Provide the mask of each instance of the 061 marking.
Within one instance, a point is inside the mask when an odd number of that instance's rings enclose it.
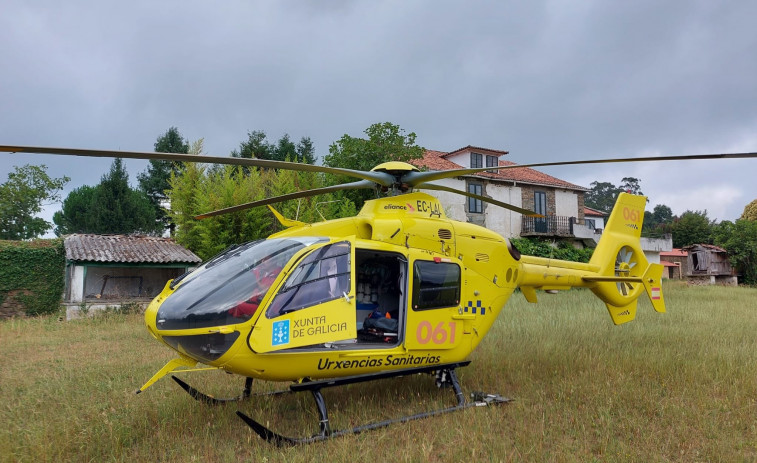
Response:
[[[438,345],[443,344],[449,340],[449,344],[454,344],[456,331],[456,322],[448,322],[449,330],[445,329],[445,322],[440,322],[433,328],[430,321],[425,320],[420,322],[416,331],[416,339],[419,344],[426,344],[430,342]]]
[[[633,222],[638,222],[640,217],[639,211],[635,209],[631,209],[627,207],[623,207],[623,216],[625,220]]]

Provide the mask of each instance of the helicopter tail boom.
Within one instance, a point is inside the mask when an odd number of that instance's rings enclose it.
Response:
[[[665,312],[665,308],[661,285],[663,266],[659,264],[649,263],[642,250],[640,240],[646,200],[644,196],[621,193],[611,214],[599,243],[588,264],[525,256],[521,259],[523,275],[519,283],[522,292],[529,302],[536,302],[536,289],[551,291],[567,290],[573,287],[587,287],[605,303],[614,323],[619,324],[632,321],[635,317],[638,298],[645,292],[650,299],[653,307],[657,312]]]

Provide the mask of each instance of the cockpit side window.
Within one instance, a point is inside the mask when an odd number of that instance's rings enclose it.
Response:
[[[293,271],[269,307],[266,314],[268,318],[274,318],[287,313],[341,297],[350,292],[350,242],[339,242],[317,249],[303,259]]]

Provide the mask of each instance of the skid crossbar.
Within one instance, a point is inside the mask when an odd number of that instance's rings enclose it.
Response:
[[[438,365],[339,378],[311,381],[294,384],[289,387],[292,392],[308,391],[312,392],[319,415],[319,433],[311,437],[299,438],[293,438],[281,435],[267,428],[240,411],[236,414],[257,434],[263,439],[278,446],[304,444],[311,443],[349,434],[354,434],[391,425],[425,418],[456,411],[470,407],[509,402],[511,400],[497,395],[476,393],[472,402],[466,402],[455,372],[455,368],[467,366],[470,361]],[[457,402],[455,406],[373,423],[342,430],[331,430],[325,401],[320,389],[413,374],[437,372],[437,381],[442,385],[452,386]]]

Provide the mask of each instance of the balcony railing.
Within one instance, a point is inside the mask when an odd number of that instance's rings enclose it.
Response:
[[[522,217],[522,225],[521,236],[573,236],[573,223],[577,220],[573,217],[551,215],[544,217]]]

